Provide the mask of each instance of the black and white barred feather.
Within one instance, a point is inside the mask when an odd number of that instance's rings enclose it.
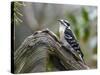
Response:
[[[74,50],[76,50],[81,56],[83,59],[83,54],[80,48],[79,44],[76,39],[71,30],[66,28],[64,34],[65,34],[64,37],[66,40]]]
[[[74,50],[78,53],[80,58],[83,59],[83,54],[80,48],[79,44],[76,39],[75,36],[72,31],[70,27],[70,25],[67,20],[57,20],[60,21],[60,27],[59,32],[60,30],[60,35],[61,41],[65,44],[69,43],[67,44],[71,45],[69,46],[73,48],[73,50]]]

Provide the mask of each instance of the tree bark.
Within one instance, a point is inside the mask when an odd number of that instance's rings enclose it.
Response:
[[[21,45],[16,51],[15,49],[14,56],[14,63],[15,73],[21,73],[38,72],[53,71],[72,70],[76,70],[89,69],[89,68],[84,62],[86,61],[81,61],[77,56],[77,52],[73,52],[68,48],[63,46],[61,42],[59,40],[57,36],[51,31],[47,29],[40,31],[38,31],[36,32],[31,35],[25,39],[23,43]],[[47,64],[50,62],[49,59],[52,60],[53,60],[52,63],[54,67],[53,67]],[[54,63],[55,61],[55,65]]]

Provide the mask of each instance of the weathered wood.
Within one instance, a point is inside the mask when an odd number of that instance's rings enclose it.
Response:
[[[77,70],[88,69],[88,67],[82,60],[81,62],[77,56],[77,53],[69,51],[71,50],[63,46],[62,45],[62,44],[54,33],[47,29],[46,30],[38,31],[33,34],[25,39],[23,43],[21,45],[14,53],[14,60],[15,73],[20,73],[37,72],[53,71],[68,70]],[[53,66],[48,65],[48,63],[50,63],[51,62],[52,62],[52,63],[53,65]],[[49,59],[54,61],[48,62],[50,61],[49,60]],[[57,63],[55,64],[54,64],[53,63]],[[50,57],[51,56],[53,57]]]

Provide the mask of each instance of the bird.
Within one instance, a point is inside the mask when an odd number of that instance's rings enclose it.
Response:
[[[75,35],[72,31],[71,26],[70,28],[70,23],[66,20],[60,19],[58,20],[60,24],[59,28],[60,38],[60,39],[63,44],[63,45],[68,47],[69,45],[70,48],[74,48],[72,49],[77,52],[80,59],[83,61],[83,56],[84,56],[82,52],[79,44],[77,40],[76,41],[76,36]]]

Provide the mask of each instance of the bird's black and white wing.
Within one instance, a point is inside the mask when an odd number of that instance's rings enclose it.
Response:
[[[71,30],[69,29],[65,29],[64,35],[65,33],[64,37],[72,48],[75,50],[81,55],[81,56],[83,60],[83,54],[80,48],[79,44],[76,39]]]

